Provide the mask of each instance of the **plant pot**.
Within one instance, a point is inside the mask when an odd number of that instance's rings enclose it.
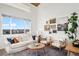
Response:
[[[72,39],[69,39],[68,42],[70,43],[72,43],[76,40]]]
[[[72,41],[74,42],[72,43],[74,47],[79,47],[79,40],[74,40],[76,41]]]

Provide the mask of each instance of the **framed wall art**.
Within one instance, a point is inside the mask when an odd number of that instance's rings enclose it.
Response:
[[[65,24],[58,24],[57,26],[57,30],[60,31],[64,31],[64,30],[67,26],[68,23],[63,23]]]
[[[53,30],[53,33],[57,33],[57,30]]]
[[[50,29],[54,29],[52,30],[56,29],[56,25],[50,25]]]
[[[50,21],[50,24],[56,23],[56,18],[48,20]]]
[[[45,31],[49,31],[50,29],[50,25],[44,25],[44,29]]]

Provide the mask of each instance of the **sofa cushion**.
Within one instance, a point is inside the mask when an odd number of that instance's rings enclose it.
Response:
[[[52,45],[53,46],[60,48],[60,40],[53,40]]]
[[[26,36],[23,36],[21,40],[23,43],[23,41],[27,41],[28,40]]]
[[[21,47],[26,46],[30,43],[34,42],[32,41],[29,40],[29,41],[20,42],[15,44],[13,44],[10,46],[12,49]]]
[[[57,42],[53,43],[52,42],[52,46],[60,48],[60,44]]]
[[[23,36],[22,35],[21,42],[26,41],[33,40],[32,37],[32,35],[28,34],[27,34]]]
[[[17,38],[19,42],[22,42],[22,37],[24,36],[18,36],[18,38]]]
[[[31,33],[27,33],[26,37],[27,37],[28,40],[33,40]]]

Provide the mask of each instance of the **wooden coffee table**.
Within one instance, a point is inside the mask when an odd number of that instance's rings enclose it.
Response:
[[[34,52],[36,52],[36,55],[38,55],[38,51],[41,50],[43,50],[43,53],[46,54],[45,51],[44,47],[45,49],[45,45],[41,43],[33,43],[35,44],[31,44],[27,47],[29,48],[29,53]]]

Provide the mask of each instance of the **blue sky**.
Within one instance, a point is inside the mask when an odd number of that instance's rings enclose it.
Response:
[[[10,19],[12,19],[11,24],[15,24],[15,26],[12,26],[12,30],[13,29],[23,29],[25,26],[26,29],[30,29],[31,27],[31,21],[28,21],[27,19],[27,21],[19,19],[12,18],[6,17],[4,17],[2,21],[2,23],[7,24],[10,24]],[[11,29],[11,27],[9,25],[7,26],[3,26],[3,29]]]

